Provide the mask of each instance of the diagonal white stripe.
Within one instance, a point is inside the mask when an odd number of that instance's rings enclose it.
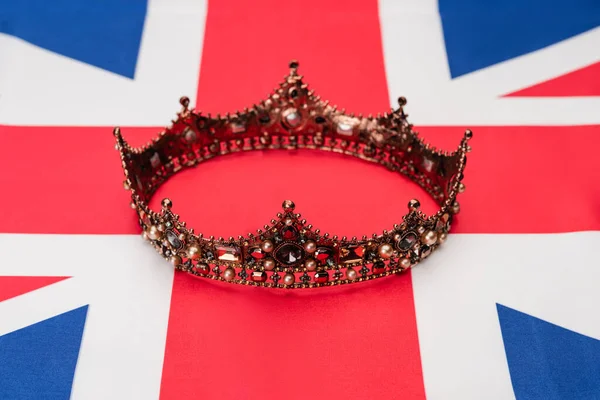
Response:
[[[24,235],[2,234],[0,238],[0,275],[51,276],[73,276],[73,278],[0,303],[0,334],[15,330],[87,304],[89,308],[73,386],[72,399],[147,399],[158,398],[161,379],[173,277],[173,268],[137,235]],[[36,249],[33,257],[31,249]]]
[[[600,339],[600,315],[597,311],[600,295],[596,285],[600,280],[600,269],[597,261],[600,257],[600,232],[579,232],[564,234],[529,235],[450,235],[448,242],[426,262],[413,270],[413,285],[424,378],[428,399],[501,399],[514,398],[496,308],[497,303],[510,307],[582,334]]]

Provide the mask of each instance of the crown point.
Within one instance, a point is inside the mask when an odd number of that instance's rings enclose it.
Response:
[[[289,68],[293,69],[297,69],[299,66],[299,62],[296,60],[294,59],[289,62]]]
[[[171,209],[173,204],[171,200],[168,198],[164,198],[161,203],[162,207],[165,209]]]
[[[413,199],[409,201],[408,206],[409,210],[411,211],[415,211],[420,208],[420,203],[417,199]]]
[[[406,97],[402,96],[401,95],[398,99],[399,106],[402,107],[406,105],[407,104],[407,100]]]
[[[473,137],[473,133],[470,129],[466,129],[468,130],[465,130],[464,137],[468,140],[472,138]]]
[[[284,211],[289,212],[293,211],[295,209],[295,205],[293,201],[289,200],[285,200],[282,204]]]
[[[115,137],[119,137],[121,135],[120,131],[120,127],[116,126],[118,127],[114,127],[113,132],[113,133]]]
[[[189,105],[190,101],[188,97],[186,96],[182,96],[180,99],[180,103],[183,107],[187,109]]]

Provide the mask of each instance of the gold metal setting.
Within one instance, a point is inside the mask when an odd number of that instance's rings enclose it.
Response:
[[[407,102],[402,96],[399,100],[399,108],[375,117],[348,114],[316,96],[298,74],[298,62],[291,61],[289,74],[268,98],[248,109],[223,116],[204,115],[189,108],[189,98],[183,97],[180,101],[182,108],[175,121],[148,144],[140,148],[132,148],[124,139],[118,126],[113,130],[125,175],[124,188],[131,192],[132,206],[138,214],[144,238],[178,269],[194,275],[227,282],[258,286],[284,288],[309,288],[344,284],[365,281],[401,272],[414,266],[429,255],[445,241],[454,215],[461,210],[456,196],[466,190],[462,181],[472,132],[467,130],[457,149],[452,152],[439,151],[422,141],[407,120],[404,108]],[[295,205],[290,199],[283,202],[281,212],[260,230],[237,238],[205,237],[188,228],[173,211],[173,201],[163,198],[161,212],[155,212],[148,207],[149,200],[159,186],[178,171],[195,166],[213,157],[245,151],[271,149],[315,149],[345,154],[378,164],[406,176],[424,188],[441,207],[435,214],[428,216],[421,212],[419,200],[409,200],[407,213],[400,223],[380,234],[352,238],[332,236],[315,228],[295,212]]]

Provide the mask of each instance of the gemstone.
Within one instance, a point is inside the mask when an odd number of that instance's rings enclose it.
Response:
[[[332,258],[334,254],[332,249],[328,247],[318,247],[314,254],[315,254],[315,258],[322,263],[327,261],[327,259]]]
[[[275,252],[275,258],[282,264],[286,266],[291,266],[297,264],[302,261],[304,256],[304,252],[303,248],[299,245],[294,243],[285,243],[279,247]]]
[[[205,258],[208,260],[212,260],[214,259],[214,255],[212,251],[209,251],[205,252]]]
[[[282,278],[281,277],[278,273],[274,273],[271,278],[277,285],[278,281]]]
[[[410,249],[418,240],[416,233],[412,232],[408,232],[410,233],[405,234],[397,244],[399,250],[404,251],[406,251]]]
[[[329,275],[327,271],[322,271],[315,273],[314,279],[316,283],[324,283],[328,282],[329,278]]]
[[[290,92],[290,97],[293,98],[294,98],[298,97],[298,90],[296,89],[292,89]]]
[[[210,272],[210,268],[208,264],[204,263],[198,263],[195,268],[196,273],[197,272],[205,275],[209,273]]]
[[[194,130],[188,127],[189,128],[186,128],[184,132],[184,136],[185,140],[189,143],[193,143],[196,142],[197,138],[197,136]]]
[[[310,281],[310,276],[305,272],[300,278],[300,280],[304,283],[306,283]]]
[[[251,277],[252,281],[257,282],[265,282],[267,279],[267,273],[263,271],[253,271]]]
[[[434,163],[433,160],[426,158],[424,158],[423,161],[423,167],[427,172],[431,172],[433,168]]]
[[[294,240],[297,236],[298,233],[296,228],[292,226],[286,226],[281,229],[281,234],[285,240]]]
[[[369,271],[367,267],[365,266],[363,266],[360,270],[360,272],[363,277],[367,276]]]
[[[240,251],[239,247],[231,245],[219,245],[221,246],[216,246],[217,258],[222,261],[228,261],[235,262],[240,260]]]
[[[150,158],[150,163],[152,167],[153,168],[157,168],[161,163],[160,157],[158,153],[155,152]]]
[[[379,274],[384,272],[385,270],[385,266],[384,262],[380,261],[376,262],[375,262],[372,267],[372,270],[374,274]]]
[[[235,122],[231,124],[231,129],[233,134],[243,133],[246,131],[246,127],[243,123],[239,122]]]
[[[361,260],[364,254],[365,249],[363,245],[351,245],[343,247],[339,250],[340,254],[340,262],[345,263],[352,263],[357,262]]]
[[[259,121],[263,124],[266,124],[270,122],[270,116],[267,114],[263,114],[259,117]]]
[[[337,128],[336,130],[338,134],[346,136],[352,136],[353,132],[353,126],[350,124],[343,122],[341,122],[337,124]]]
[[[301,122],[301,116],[297,110],[295,109],[289,109],[284,112],[285,118],[287,125],[293,128],[299,126]]]
[[[432,250],[432,249],[430,246],[424,245],[421,248],[421,258],[425,258],[431,254]]]
[[[259,247],[254,247],[249,250],[249,255],[255,259],[261,259],[265,257],[266,255],[266,253]]]
[[[178,250],[182,248],[183,246],[183,242],[179,239],[177,234],[173,231],[168,229],[165,233],[166,238],[169,243],[174,249]]]
[[[244,269],[243,269],[239,272],[239,276],[243,279],[241,280],[246,280],[246,279],[248,275],[246,270]]]
[[[319,124],[323,124],[326,121],[324,117],[320,116],[318,116],[315,118],[315,122]]]

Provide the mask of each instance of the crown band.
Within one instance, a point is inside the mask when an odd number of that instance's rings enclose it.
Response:
[[[304,288],[336,285],[369,280],[401,272],[417,264],[445,241],[454,215],[459,212],[458,193],[464,191],[463,176],[471,131],[467,130],[456,152],[442,152],[424,143],[408,122],[403,108],[407,101],[399,98],[399,108],[383,115],[365,117],[348,114],[323,101],[310,90],[297,72],[298,62],[291,61],[289,75],[267,99],[242,112],[213,117],[189,109],[189,99],[183,97],[180,102],[183,107],[176,120],[150,143],[141,148],[133,148],[126,143],[118,127],[114,131],[125,175],[124,188],[131,191],[132,207],[138,214],[144,238],[178,269],[199,276],[228,282],[267,287]],[[408,177],[425,189],[441,207],[434,215],[427,216],[419,210],[420,204],[416,199],[408,202],[408,212],[398,224],[378,235],[348,238],[333,236],[314,228],[296,212],[294,202],[287,200],[283,202],[283,211],[264,228],[237,238],[206,238],[186,226],[172,210],[172,201],[163,199],[161,212],[154,212],[148,206],[150,198],[161,184],[178,171],[197,165],[216,156],[252,150],[285,149],[302,149],[306,148],[341,153],[379,164]]]

